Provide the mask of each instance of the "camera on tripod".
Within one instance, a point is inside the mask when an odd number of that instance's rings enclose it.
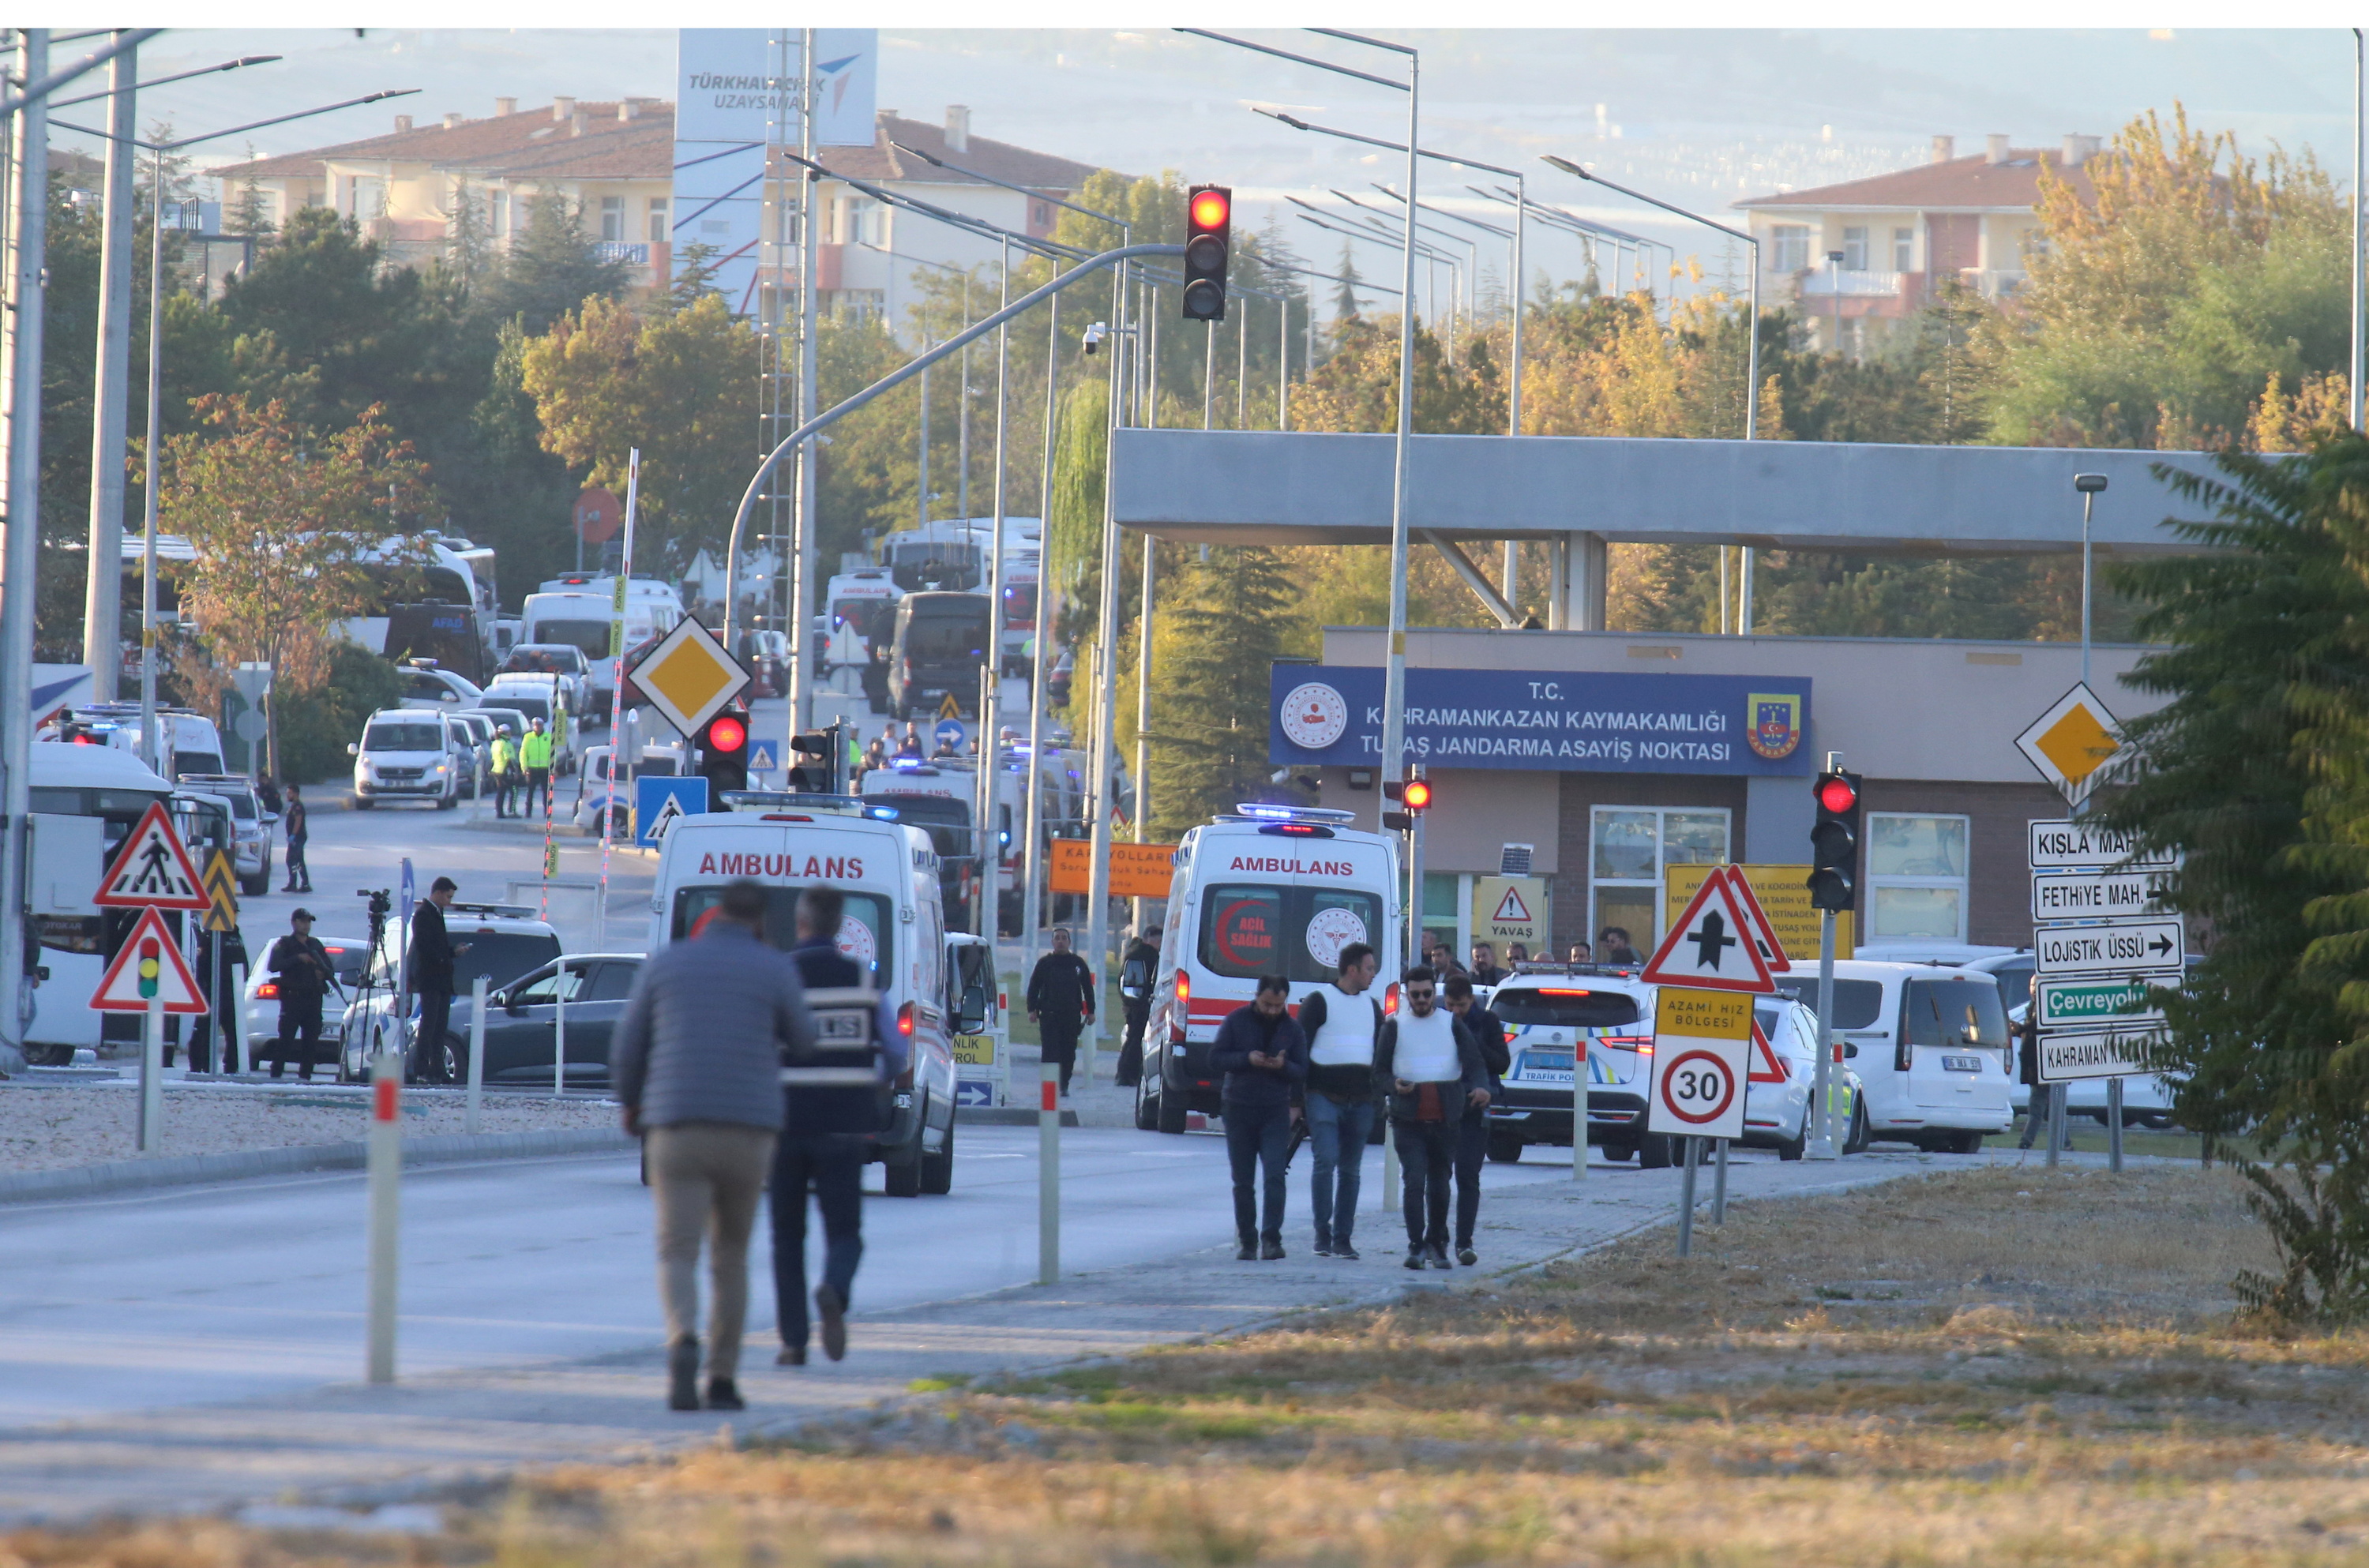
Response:
[[[356,896],[368,899],[367,912],[373,920],[382,921],[393,911],[391,889],[356,889]]]

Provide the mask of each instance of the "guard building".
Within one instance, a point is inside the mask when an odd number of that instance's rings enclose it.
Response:
[[[1619,925],[1643,953],[1660,937],[1671,868],[1700,864],[1807,864],[1812,780],[1830,751],[1866,781],[1858,941],[1861,944],[2030,944],[2026,821],[2065,816],[2066,803],[2016,741],[2081,679],[2079,647],[2050,643],[1441,629],[1409,631],[1406,735],[1412,756],[1427,762],[1436,793],[1425,824],[1425,929],[1458,944],[1518,928],[1524,911],[1555,953]],[[1361,828],[1379,827],[1384,631],[1329,627],[1321,663],[1277,663],[1273,673],[1272,761],[1317,782],[1323,806],[1356,810]],[[2124,721],[2162,704],[2125,679],[2149,648],[2114,645],[2092,649],[2090,689]]]

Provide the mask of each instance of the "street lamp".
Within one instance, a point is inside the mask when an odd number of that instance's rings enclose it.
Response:
[[[2090,678],[2092,583],[2091,520],[2095,496],[2108,488],[2108,477],[2100,474],[2076,474],[2074,482],[2075,489],[2082,498],[2081,678],[2085,686]]]
[[[163,274],[163,161],[168,153],[247,132],[418,93],[420,88],[381,91],[324,106],[246,123],[206,133],[154,143],[58,121],[63,128],[112,143],[120,142],[152,153],[152,226],[150,338],[147,374],[148,403],[143,472],[143,539],[141,633],[143,652],[141,694],[143,760],[154,770],[159,764],[155,693],[155,606],[158,508],[158,443],[160,435]],[[101,569],[95,559],[90,569]]]

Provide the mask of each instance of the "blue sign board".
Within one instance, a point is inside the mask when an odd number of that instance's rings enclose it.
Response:
[[[635,779],[635,845],[639,848],[658,848],[667,828],[681,817],[705,814],[709,809],[709,782],[704,776],[642,776]]]
[[[1781,776],[1812,773],[1811,682],[1807,678],[1410,668],[1406,672],[1405,734],[1410,759],[1446,768]],[[1281,764],[1379,765],[1385,671],[1380,667],[1276,664],[1271,670],[1270,761]]]
[[[751,773],[771,773],[778,768],[777,752],[777,741],[753,739],[750,742],[747,767]]]
[[[956,1082],[955,1103],[957,1107],[992,1107],[994,1101],[992,1081],[980,1079],[958,1079]]]
[[[933,736],[941,748],[958,752],[963,750],[968,733],[960,720],[949,717],[942,719],[935,726]]]

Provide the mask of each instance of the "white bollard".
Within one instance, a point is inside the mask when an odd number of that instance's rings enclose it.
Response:
[[[245,1071],[252,1073],[255,1066],[248,1027],[248,1011],[246,1005],[246,966],[240,964],[232,967],[232,991],[234,1005],[230,1033]]]
[[[143,1015],[143,1019],[138,1132],[138,1150],[143,1155],[155,1152],[161,1140],[163,1090],[163,1003],[161,999],[151,999]]]
[[[1575,1031],[1573,1063],[1574,1165],[1573,1181],[1585,1180],[1587,1143],[1586,1061],[1589,1047],[1584,1032]]]
[[[1059,1066],[1049,1061],[1043,1064],[1039,1124],[1040,1137],[1039,1285],[1050,1286],[1058,1281],[1059,1271]]]
[[[487,978],[481,974],[472,980],[472,1016],[466,1081],[464,1132],[473,1137],[479,1133],[484,1067],[483,1062],[487,1000]]]
[[[372,1061],[372,1120],[368,1137],[368,1380],[375,1385],[394,1382],[395,1373],[396,1318],[401,1160],[400,1099],[403,1060],[395,1054],[382,1052]]]
[[[566,972],[563,957],[555,970],[554,990],[555,1004],[555,1042],[554,1093],[555,1097],[564,1095],[565,1087],[564,1071],[566,1061]]]

